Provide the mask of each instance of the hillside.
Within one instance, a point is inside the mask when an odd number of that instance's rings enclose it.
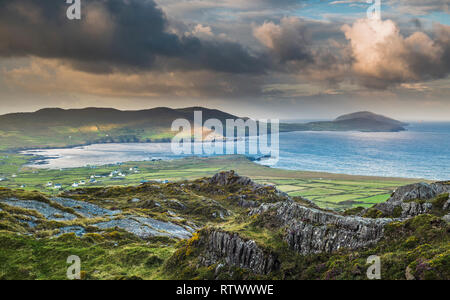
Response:
[[[44,109],[31,113],[16,113],[0,116],[0,150],[14,150],[28,148],[45,148],[66,147],[98,143],[154,142],[168,142],[175,134],[171,129],[172,122],[177,119],[188,119],[193,125],[194,111],[203,111],[203,121],[210,119],[218,119],[224,123],[228,119],[237,119],[238,117],[228,113],[217,110],[198,107],[175,109],[161,107],[152,109],[135,111],[124,111],[108,108],[91,108],[66,110],[55,108]],[[367,131],[372,132],[389,131],[400,131],[404,129],[405,124],[388,118],[370,113],[365,112],[342,116],[331,122],[316,122],[304,124],[280,124],[280,132],[303,131]]]
[[[374,132],[392,132],[403,131],[408,124],[389,118],[369,112],[358,112],[341,116],[332,121],[326,122],[313,122],[307,125],[313,130],[340,131],[351,131]]]
[[[134,111],[123,111],[107,108],[93,108],[64,110],[56,108],[43,109],[32,113],[17,113],[0,116],[0,138],[2,142],[0,148],[4,150],[26,148],[37,148],[60,147],[98,143],[148,142],[168,142],[175,134],[171,130],[171,125],[173,121],[180,118],[186,119],[193,123],[194,111],[202,111],[204,120],[214,118],[223,121],[227,119],[236,119],[237,117],[221,111],[197,107],[179,109],[162,108]]]
[[[448,182],[409,185],[398,189],[386,203],[368,209],[357,208],[341,213],[321,209],[309,200],[299,197],[290,197],[272,186],[260,185],[229,170],[207,178],[169,183],[150,182],[138,186],[93,188],[72,190],[52,197],[38,193],[18,190],[0,189],[0,279],[65,279],[67,267],[66,260],[69,255],[78,255],[83,263],[81,279],[353,279],[366,280],[367,258],[375,254],[381,257],[381,279],[450,279],[449,217],[450,201],[449,196],[450,186]]]
[[[387,124],[389,124],[397,126],[406,126],[407,124],[387,117],[380,115],[375,114],[370,112],[365,111],[363,112],[358,112],[345,115],[339,117],[335,119],[336,122],[357,119],[362,119],[371,120]]]

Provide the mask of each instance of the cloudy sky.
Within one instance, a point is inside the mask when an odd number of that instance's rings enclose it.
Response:
[[[82,20],[68,20],[66,16],[67,4],[62,0],[0,0],[0,113],[36,110],[45,107],[77,108],[97,106],[124,109],[139,109],[161,106],[175,107],[200,106],[222,109],[241,116],[307,119],[328,118],[353,111],[368,110],[407,120],[450,120],[450,21],[448,0],[381,0],[381,19],[369,19],[366,12],[372,4],[356,0],[106,0],[81,0]]]

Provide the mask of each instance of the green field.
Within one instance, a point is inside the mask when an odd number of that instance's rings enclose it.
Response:
[[[211,158],[190,158],[168,161],[144,162],[130,162],[118,165],[113,165],[56,170],[30,168],[25,166],[30,157],[17,154],[0,154],[0,178],[6,179],[0,182],[0,186],[13,189],[35,190],[50,194],[57,194],[63,190],[75,189],[71,185],[76,182],[86,181],[86,185],[82,185],[78,187],[120,186],[137,185],[144,181],[158,180],[179,181],[211,176],[218,172],[228,170],[236,170],[240,175],[247,176],[260,183],[275,185],[279,189],[293,196],[301,196],[312,200],[322,208],[335,209],[345,209],[358,206],[369,207],[377,203],[386,201],[396,187],[418,181],[418,179],[409,179],[357,176],[338,174],[284,170],[271,168],[256,164],[241,156],[227,156]],[[62,185],[62,190],[58,190],[46,186],[48,182]],[[124,176],[109,176],[113,171],[121,172]],[[94,175],[95,183],[89,183],[90,177]]]

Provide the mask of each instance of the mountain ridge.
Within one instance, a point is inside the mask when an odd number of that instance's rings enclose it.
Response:
[[[128,143],[151,142],[170,142],[176,133],[171,130],[172,122],[177,119],[185,119],[194,124],[194,111],[201,111],[203,120],[212,119],[217,119],[224,123],[229,119],[235,120],[239,118],[246,120],[250,118],[237,116],[220,110],[201,107],[172,108],[160,107],[142,110],[121,110],[110,108],[87,107],[79,109],[44,108],[34,112],[5,114],[0,116],[0,137],[1,141],[0,150],[15,150],[24,149],[69,147],[99,143]],[[375,132],[390,132],[403,131],[406,124],[383,116],[367,112],[360,112],[341,116],[332,121],[291,124],[285,123],[280,123],[280,132],[307,131],[352,131]]]
[[[335,119],[334,121],[343,121],[351,119],[366,119],[373,120],[381,122],[389,123],[395,125],[403,126],[407,126],[409,124],[399,121],[395,120],[391,118],[386,117],[382,115],[373,113],[368,111],[362,111],[358,112],[342,115]]]

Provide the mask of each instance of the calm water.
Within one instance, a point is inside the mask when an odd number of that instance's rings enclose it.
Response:
[[[437,180],[450,180],[450,123],[417,123],[409,126],[407,132],[391,133],[330,132],[296,132],[280,134],[280,154],[278,163],[272,167],[288,169],[331,172],[344,174],[422,178]],[[40,161],[41,165],[34,165],[45,168],[64,168],[106,164],[129,161],[139,161],[155,159],[176,159],[184,156],[172,154],[170,144],[102,144],[68,149],[59,149],[26,151],[25,153],[45,156],[51,158]]]

